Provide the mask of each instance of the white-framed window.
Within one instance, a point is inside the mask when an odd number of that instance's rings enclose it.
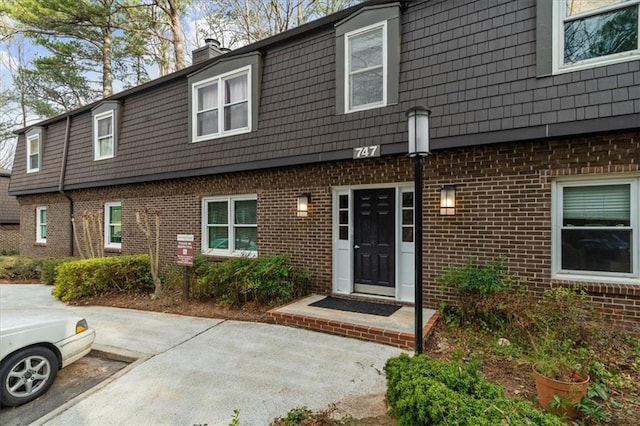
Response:
[[[387,20],[345,34],[345,111],[349,112],[374,108],[387,105]]]
[[[241,196],[221,197],[210,197],[202,199],[202,253],[227,256],[242,255],[257,255],[257,197],[253,195],[245,195]]]
[[[47,237],[47,207],[36,207],[36,243],[46,243]]]
[[[108,203],[105,203],[104,210],[104,234],[105,248],[111,248],[120,249],[122,241],[122,207],[120,202],[112,202]]]
[[[640,0],[559,0],[553,2],[553,15],[554,23],[552,33],[554,54],[553,59],[553,72],[572,71],[578,69],[636,59],[640,57],[639,33],[640,25]]]
[[[640,283],[638,280],[640,267],[639,242],[640,227],[639,223],[640,203],[639,197],[640,177],[610,179],[562,181],[553,182],[553,268],[554,276],[560,279]]]
[[[94,160],[101,160],[114,157],[115,150],[114,119],[114,112],[111,110],[106,112],[94,115],[93,119],[94,129]]]
[[[27,137],[27,173],[38,172],[40,168],[41,148],[41,142],[40,135],[38,133]]]
[[[192,124],[193,142],[248,132],[251,130],[251,65],[228,73],[207,79],[192,85],[192,109],[193,113]]]

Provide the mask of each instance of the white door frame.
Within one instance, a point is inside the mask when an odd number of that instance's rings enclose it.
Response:
[[[353,269],[353,241],[354,233],[353,226],[354,214],[353,191],[363,189],[392,188],[396,190],[395,233],[396,238],[395,251],[395,300],[406,302],[414,302],[414,275],[415,247],[413,242],[402,242],[402,193],[413,192],[414,188],[413,182],[366,185],[338,186],[332,188],[332,292],[339,294],[354,294]],[[339,204],[341,194],[348,196],[348,224],[341,224],[348,227],[348,240],[340,239]],[[385,298],[384,296],[365,295],[367,296]]]

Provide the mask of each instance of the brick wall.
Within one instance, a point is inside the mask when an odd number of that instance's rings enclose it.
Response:
[[[20,246],[20,224],[0,224],[0,250],[13,250],[18,251]]]
[[[438,151],[424,160],[424,297],[426,306],[436,307],[440,300],[453,301],[452,295],[440,290],[435,278],[450,264],[461,263],[471,255],[485,262],[505,254],[509,270],[526,278],[528,284],[539,291],[552,285],[570,285],[572,283],[551,281],[551,183],[558,176],[639,172],[640,136],[637,132],[575,139],[492,145]],[[176,234],[195,234],[195,248],[200,249],[201,197],[221,195],[258,194],[258,240],[260,254],[288,253],[295,263],[308,268],[313,274],[313,291],[325,293],[331,292],[332,265],[331,188],[337,186],[410,182],[413,178],[412,162],[404,157],[386,157],[374,159],[325,163],[320,165],[294,167],[77,191],[68,193],[74,200],[74,211],[78,214],[85,210],[99,210],[108,201],[122,201],[123,238],[122,254],[146,252],[145,238],[135,224],[135,213],[146,208],[159,211],[161,216],[161,261],[165,266],[175,264]],[[53,255],[68,248],[68,201],[58,195],[20,197],[23,229],[21,250],[24,254]],[[640,285],[595,283],[578,283],[588,290],[601,309],[614,317],[621,326],[637,329],[640,322]],[[49,206],[49,239],[46,247],[35,246],[35,207],[43,203]],[[457,214],[451,217],[439,216],[440,187],[445,184],[456,184]],[[312,199],[309,216],[305,218],[295,217],[296,197],[300,192],[310,192]]]
[[[38,256],[47,257],[70,256],[71,238],[70,205],[68,200],[59,193],[23,196],[17,197],[20,205],[20,253],[27,256]],[[36,243],[36,207],[47,207],[47,243]]]

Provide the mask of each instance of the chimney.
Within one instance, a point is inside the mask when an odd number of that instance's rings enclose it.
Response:
[[[192,64],[200,63],[212,58],[219,56],[231,50],[224,48],[220,48],[220,43],[216,40],[212,38],[205,38],[205,45],[196,49],[192,51]]]

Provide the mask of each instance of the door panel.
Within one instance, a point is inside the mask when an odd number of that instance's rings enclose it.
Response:
[[[357,291],[389,295],[394,295],[395,281],[395,189],[371,189],[354,191],[354,284]]]

